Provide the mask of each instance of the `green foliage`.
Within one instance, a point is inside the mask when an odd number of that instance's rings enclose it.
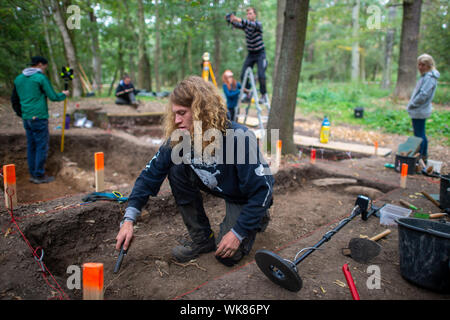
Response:
[[[402,135],[412,135],[412,130],[411,120],[407,112],[404,104],[398,104],[391,100],[389,96],[391,94],[390,90],[386,90],[380,89],[378,85],[356,85],[348,83],[323,83],[319,84],[311,83],[302,84],[297,95],[298,99],[297,107],[300,113],[316,116],[320,119],[326,114],[333,125],[348,124],[360,125],[364,128]],[[450,113],[441,107],[435,109],[427,122],[427,133],[431,138],[442,139],[444,144],[450,145]],[[361,120],[354,117],[354,108],[360,106],[364,107],[364,116]]]

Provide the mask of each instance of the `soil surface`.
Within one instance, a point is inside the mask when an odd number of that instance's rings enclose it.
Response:
[[[384,168],[385,163],[393,163],[395,150],[407,137],[366,131],[350,126],[333,127],[333,140],[369,144],[375,136],[380,146],[392,149],[393,153],[385,158],[373,156],[332,161],[319,157],[313,166],[305,151],[301,157],[283,157],[280,171],[275,175],[274,204],[271,210],[271,221],[265,232],[258,234],[252,252],[232,269],[217,262],[212,252],[184,264],[175,262],[170,255],[171,248],[188,235],[166,180],[157,197],[150,199],[135,227],[135,237],[118,274],[112,273],[118,254],[115,250],[115,240],[126,205],[111,201],[83,202],[82,197],[94,191],[94,152],[105,151],[105,179],[108,190],[116,190],[127,196],[140,172],[157,151],[162,128],[154,125],[125,130],[112,128],[70,128],[66,132],[64,153],[59,151],[61,130],[56,128],[62,119],[56,117],[50,119],[51,142],[47,171],[56,177],[56,181],[45,185],[35,185],[28,181],[25,131],[5,99],[0,101],[0,141],[4,147],[0,151],[0,164],[15,163],[19,206],[12,211],[17,225],[11,221],[10,213],[1,205],[0,213],[0,299],[82,299],[82,290],[70,286],[72,279],[67,271],[70,266],[81,267],[84,262],[100,262],[104,264],[104,299],[198,299],[202,300],[217,299],[307,299],[316,300],[325,299],[348,300],[352,299],[342,268],[347,262],[361,298],[370,300],[415,299],[449,299],[450,295],[418,287],[402,277],[399,260],[398,226],[380,226],[380,219],[374,216],[365,221],[357,217],[296,267],[304,285],[299,292],[290,292],[272,283],[259,269],[254,260],[256,250],[265,249],[291,261],[302,248],[312,246],[340,221],[351,214],[358,193],[344,190],[351,185],[377,189],[379,193],[373,199],[373,205],[380,206],[387,203],[398,205],[400,199],[408,201],[428,214],[441,211],[419,193],[439,194],[439,179],[417,174],[408,176],[406,189],[399,187],[400,175],[392,169]],[[363,236],[371,237],[388,228],[392,233],[378,242],[382,248],[381,253],[367,264],[359,263],[341,253],[351,239]],[[225,202],[204,193],[205,208],[215,233],[225,214]],[[443,161],[442,173],[449,173],[449,148],[430,141],[430,159]],[[69,104],[69,110],[74,111],[78,102],[82,108],[119,108],[106,99],[87,98]],[[306,135],[318,135],[318,127],[310,124],[316,119],[308,119],[298,115],[295,131]],[[357,182],[318,187],[313,181],[325,178],[353,178]],[[44,248],[43,261],[48,272],[44,275],[23,237],[27,238],[32,248]],[[147,102],[145,112],[162,111],[165,105],[155,102]],[[50,103],[50,115],[62,110],[62,103]],[[374,265],[380,277],[372,278]],[[1,191],[0,202],[4,204],[4,195]],[[374,289],[369,283],[380,283]]]

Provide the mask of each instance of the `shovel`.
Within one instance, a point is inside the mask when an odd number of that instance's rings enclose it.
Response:
[[[360,263],[366,263],[377,256],[378,256],[381,250],[381,247],[376,241],[382,238],[391,233],[391,229],[387,229],[381,233],[369,239],[361,238],[353,238],[350,240],[348,248],[343,248],[342,253],[347,256],[351,256],[352,259]]]

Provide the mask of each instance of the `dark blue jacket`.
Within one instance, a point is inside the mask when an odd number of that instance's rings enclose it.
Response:
[[[234,90],[233,89],[229,90],[226,84],[223,84],[223,90],[225,94],[228,109],[232,109],[236,107],[238,103],[239,96],[241,88],[241,85],[238,81]]]
[[[269,168],[262,156],[257,145],[255,135],[244,126],[231,121],[231,130],[227,130],[233,135],[223,135],[222,161],[211,164],[196,164],[192,161],[189,165],[214,195],[218,196],[228,201],[237,203],[244,204],[242,211],[233,229],[243,237],[248,236],[250,232],[258,227],[260,221],[272,203],[272,192],[274,180]],[[128,200],[128,205],[124,218],[136,219],[144,205],[148,202],[149,196],[156,196],[173,163],[171,157],[172,149],[167,141],[160,148],[138,177]],[[227,164],[227,150],[234,150],[234,155]],[[227,144],[227,139],[233,139],[233,143]],[[238,158],[244,155],[245,152],[245,158]],[[238,148],[243,151],[238,153]]]
[[[119,84],[117,87],[115,92],[116,96],[124,99],[128,101],[130,101],[128,94],[129,93],[120,93],[123,92],[125,90],[129,89],[133,89],[132,93],[137,94],[137,92],[134,86],[131,82],[127,85],[128,84],[125,84],[123,80],[120,80]]]

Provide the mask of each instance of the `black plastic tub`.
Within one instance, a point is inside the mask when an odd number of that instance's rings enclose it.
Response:
[[[395,157],[395,171],[400,172],[401,172],[401,168],[403,163],[405,163],[408,165],[408,169],[407,174],[410,175],[415,174],[416,172],[416,166],[418,159],[414,157],[402,156],[397,154]]]
[[[439,201],[442,208],[447,209],[445,208],[450,208],[450,174],[446,174],[448,175],[443,175],[441,176],[440,185],[440,199]]]
[[[399,218],[395,220],[398,224],[400,267],[401,275],[407,280],[417,285],[437,292],[446,293],[450,293],[450,224],[443,222],[437,222],[428,220],[412,218]]]

